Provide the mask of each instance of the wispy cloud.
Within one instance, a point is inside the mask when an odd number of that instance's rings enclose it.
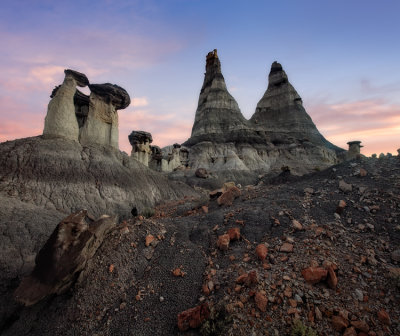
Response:
[[[334,143],[344,148],[347,148],[347,142],[353,140],[358,140],[362,141],[365,147],[362,152],[367,155],[378,152],[387,151],[395,153],[400,146],[400,105],[390,104],[383,99],[366,100],[333,104],[320,103],[306,107],[321,133]]]

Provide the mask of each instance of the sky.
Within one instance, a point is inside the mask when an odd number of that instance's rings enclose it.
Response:
[[[120,149],[130,153],[131,147],[127,138],[132,130],[143,130],[152,133],[153,144],[161,147],[175,143],[182,143],[190,136],[205,69],[205,55],[216,47],[222,64],[222,70],[229,91],[237,101],[245,117],[249,119],[267,87],[270,67],[275,60],[281,63],[291,82],[302,98],[304,106],[321,133],[334,144],[346,149],[348,141],[361,140],[363,154],[396,153],[400,145],[400,0],[338,0],[332,1],[310,0],[253,1],[225,0],[92,0],[67,1],[33,0],[0,1],[0,141],[38,135],[42,133],[50,93],[55,86],[62,83],[64,76],[63,70],[69,68],[85,73],[92,83],[112,83],[126,88],[132,99],[132,105],[119,112]]]

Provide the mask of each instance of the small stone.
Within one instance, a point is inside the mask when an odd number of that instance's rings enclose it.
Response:
[[[396,250],[391,253],[391,259],[396,262],[400,262],[400,249]]]
[[[332,324],[333,328],[339,332],[341,332],[348,327],[349,323],[348,320],[341,316],[333,316],[332,319]]]
[[[304,189],[304,193],[309,194],[313,194],[314,193],[314,189],[312,188],[307,187],[307,188]]]
[[[361,331],[365,333],[367,333],[369,332],[369,328],[368,324],[364,321],[360,321],[362,320],[358,321],[351,321],[351,325],[355,327],[356,329]]]
[[[204,178],[204,179],[208,177],[208,171],[204,168],[198,168],[195,172],[195,176],[199,178]]]
[[[240,233],[240,228],[236,227],[234,228],[232,228],[228,229],[227,235],[228,233],[230,240],[231,241],[239,240],[241,236]]]
[[[218,237],[217,246],[220,250],[224,251],[228,250],[229,246],[230,238],[229,234],[224,234]]]
[[[343,180],[340,180],[339,183],[339,189],[344,192],[351,192],[352,190],[352,185],[347,183]]]
[[[293,244],[288,243],[284,243],[280,248],[280,251],[283,252],[289,253],[293,252]]]
[[[357,333],[354,327],[349,327],[351,328],[347,328],[344,333],[343,336],[357,336]]]
[[[294,230],[299,230],[297,231],[303,230],[303,228],[302,224],[298,221],[294,219],[292,221],[292,228],[293,226]]]
[[[196,328],[200,326],[203,322],[205,320],[209,317],[210,311],[207,303],[203,303],[203,304],[187,310],[178,314],[178,327],[180,331],[185,331],[191,328]]]
[[[127,305],[126,302],[122,302],[120,305],[119,310],[123,310],[126,306]]]
[[[322,313],[317,306],[316,308],[315,306],[315,315],[317,320],[322,320]]]
[[[328,267],[328,273],[327,280],[328,284],[331,289],[335,289],[337,286],[338,280],[335,272],[333,266],[329,266],[331,267]]]
[[[267,256],[268,252],[268,249],[265,244],[259,244],[256,248],[256,253],[257,255],[260,260],[265,260]]]
[[[383,309],[381,309],[378,313],[378,320],[382,323],[388,325],[392,324],[391,323],[390,317],[388,313]]]
[[[203,212],[207,214],[208,212],[208,206],[203,205],[201,208],[202,208]]]
[[[367,176],[367,172],[364,168],[360,168],[359,171],[359,175],[360,177],[364,177]]]
[[[114,265],[112,264],[110,264],[109,269],[109,273],[113,273],[114,269]]]
[[[315,284],[323,280],[327,277],[328,272],[325,268],[319,267],[309,267],[307,268],[302,270],[301,272],[303,276],[306,281],[312,284]]]
[[[268,300],[265,294],[261,292],[257,292],[255,295],[255,302],[257,307],[260,311],[265,312],[267,307]]]
[[[354,294],[356,299],[361,302],[362,302],[364,297],[363,292],[359,289],[355,289],[355,290]]]
[[[183,272],[179,267],[177,268],[175,268],[172,272],[175,277],[182,277],[187,273]]]
[[[148,247],[155,239],[156,238],[152,235],[150,234],[146,236],[145,241],[145,246]]]
[[[346,206],[346,202],[344,200],[340,200],[338,205],[336,209],[336,213],[338,214],[342,214],[344,210],[344,209]]]

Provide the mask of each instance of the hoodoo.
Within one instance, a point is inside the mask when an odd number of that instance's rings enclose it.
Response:
[[[271,67],[268,87],[264,95],[258,103],[254,114],[250,120],[256,125],[256,129],[263,131],[273,143],[286,142],[295,142],[296,140],[307,141],[336,150],[342,150],[328,141],[319,132],[312,120],[303,107],[302,99],[289,81],[286,73],[278,62],[274,62]]]

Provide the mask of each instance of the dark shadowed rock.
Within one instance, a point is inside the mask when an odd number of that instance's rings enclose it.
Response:
[[[104,237],[116,224],[116,218],[112,218],[108,216],[103,216],[96,221],[88,224],[85,219],[87,212],[85,209],[68,216],[60,222],[36,257],[35,263],[35,267],[31,275],[23,279],[20,285],[14,293],[16,300],[27,306],[33,305],[51,294],[60,294],[69,288],[76,280],[79,274],[85,267],[103,241]]]
[[[83,87],[89,85],[89,81],[86,75],[77,71],[69,69],[65,69],[67,70],[64,70],[65,75],[69,75],[73,77],[76,81],[78,86]]]
[[[89,84],[89,89],[90,87],[91,92],[102,98],[107,104],[110,103],[118,110],[124,109],[129,106],[131,101],[129,95],[126,90],[119,86],[114,84],[107,83],[103,84]]]
[[[130,144],[133,146],[137,144],[139,144],[147,142],[151,143],[153,141],[152,136],[150,133],[143,131],[132,131],[130,135],[128,137]]]

